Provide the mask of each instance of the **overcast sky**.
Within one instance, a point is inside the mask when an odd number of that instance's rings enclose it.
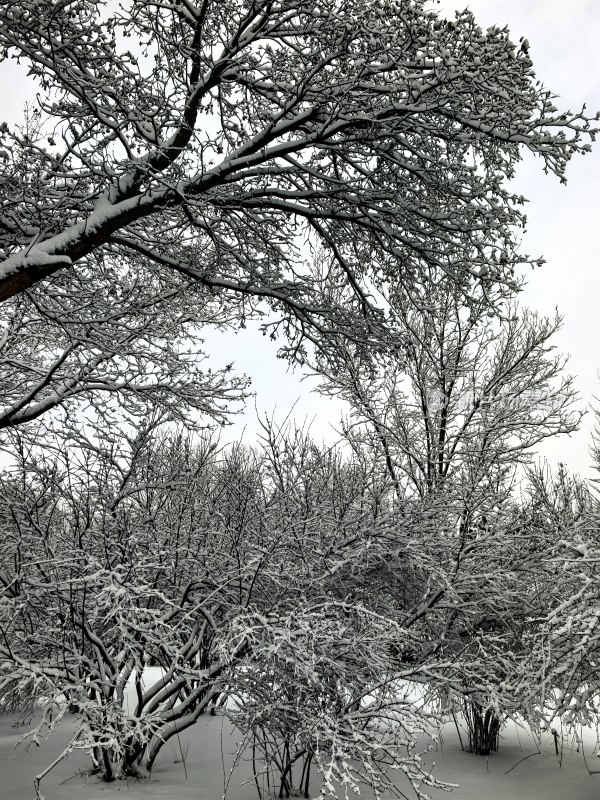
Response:
[[[544,175],[541,161],[530,158],[521,167],[514,189],[528,198],[528,228],[523,241],[523,250],[533,256],[543,255],[548,262],[542,269],[530,273],[522,302],[544,313],[552,315],[556,306],[564,317],[564,326],[555,343],[558,349],[571,355],[570,370],[576,376],[584,407],[600,394],[598,371],[600,364],[600,315],[598,308],[600,283],[597,266],[600,219],[600,140],[593,153],[575,160],[569,169],[567,186],[561,186],[556,178]],[[473,0],[468,4],[483,27],[494,24],[508,24],[514,42],[524,35],[530,42],[530,53],[539,79],[560,97],[556,104],[561,110],[578,110],[585,101],[590,112],[600,109],[600,3],[596,0]],[[297,400],[293,414],[296,418],[313,420],[313,433],[331,440],[328,427],[339,420],[341,405],[310,393],[314,381],[304,381],[288,371],[285,363],[275,358],[276,349],[270,341],[248,330],[210,343],[218,360],[235,361],[238,369],[253,376],[257,407],[264,412],[277,407],[276,417],[282,420]],[[22,71],[7,61],[0,66],[0,118],[14,123],[19,117],[23,102],[32,93]],[[562,460],[573,470],[586,474],[589,467],[588,449],[592,418],[589,413],[580,433],[548,444],[543,452],[552,461]],[[247,425],[248,436],[256,429],[253,403],[235,430]],[[457,7],[466,7],[452,0],[431,3],[450,16]]]

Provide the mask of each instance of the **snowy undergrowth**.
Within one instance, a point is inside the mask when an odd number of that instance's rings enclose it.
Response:
[[[537,800],[563,800],[568,790],[569,800],[586,800],[600,790],[600,739],[598,725],[563,727],[559,721],[554,723],[555,738],[549,729],[539,737],[533,736],[525,724],[509,721],[502,729],[499,753],[487,758],[465,752],[469,736],[458,715],[458,727],[453,721],[445,725],[431,750],[431,739],[419,736],[418,747],[423,753],[423,768],[445,783],[458,785],[451,795],[462,800],[502,800],[516,797]],[[47,800],[61,800],[97,798],[102,791],[126,791],[131,800],[172,797],[176,800],[214,800],[225,795],[230,800],[256,800],[258,794],[248,742],[225,715],[220,714],[214,717],[207,715],[191,730],[178,737],[164,749],[149,781],[120,781],[113,785],[103,783],[88,773],[90,762],[83,751],[74,751],[43,780],[43,792]],[[75,719],[67,713],[57,732],[34,747],[22,738],[28,727],[20,725],[17,714],[0,714],[0,759],[2,779],[0,799],[26,800],[35,797],[33,781],[60,753],[75,731]],[[398,686],[399,694],[415,705],[433,712],[435,703],[429,699],[423,686],[406,682]],[[133,713],[136,701],[134,681],[130,678],[124,697],[124,713]],[[159,667],[146,667],[143,684],[150,686],[163,675]],[[397,773],[393,780],[395,787],[407,797],[414,796],[411,786]],[[258,787],[264,798],[273,795],[273,789],[259,776]],[[312,775],[310,797],[319,796],[320,783],[317,775]],[[369,787],[361,785],[360,797],[370,800],[373,795]],[[427,791],[436,800],[448,795],[434,788]],[[347,786],[328,787],[343,798]],[[235,715],[237,703],[229,701],[228,705]]]
[[[440,779],[461,785],[450,796],[462,800],[588,800],[600,794],[600,771],[600,759],[595,756],[596,732],[594,728],[582,728],[576,733],[558,730],[559,756],[556,755],[553,737],[548,732],[537,742],[526,730],[509,723],[502,731],[499,753],[488,758],[478,757],[462,751],[454,725],[450,723],[444,727],[437,749],[430,754],[430,766]],[[44,794],[48,800],[94,800],[125,792],[129,800],[217,800],[226,793],[228,800],[257,800],[249,757],[236,758],[242,738],[223,716],[205,716],[190,730],[163,749],[149,781],[130,780],[106,784],[84,774],[90,762],[82,753],[75,753],[63,762],[44,780]],[[33,779],[63,748],[74,730],[74,721],[68,716],[57,733],[38,747],[16,747],[23,731],[13,727],[17,719],[15,715],[0,716],[0,758],[1,770],[0,799],[5,800],[30,800],[34,798]],[[432,800],[441,800],[448,795],[433,789],[431,793]],[[410,797],[410,788],[399,780],[397,788]],[[360,796],[365,800],[371,800],[371,795],[363,788]],[[310,792],[312,797],[317,796],[319,787],[315,784]]]

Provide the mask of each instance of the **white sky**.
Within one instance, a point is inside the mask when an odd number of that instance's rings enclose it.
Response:
[[[552,314],[556,306],[564,317],[564,328],[554,341],[558,349],[571,355],[570,372],[576,376],[584,407],[600,394],[598,373],[600,330],[597,228],[600,224],[600,139],[593,153],[572,162],[566,187],[560,185],[557,179],[543,174],[540,161],[528,158],[520,170],[514,189],[528,198],[529,225],[523,241],[523,250],[533,256],[543,255],[548,263],[528,276],[528,286],[520,300],[543,313]],[[471,0],[468,4],[484,28],[492,24],[508,24],[514,42],[524,35],[530,41],[530,52],[539,79],[560,97],[556,104],[560,109],[578,110],[585,101],[590,112],[600,109],[600,3],[596,0]],[[315,380],[300,381],[301,375],[290,373],[285,363],[275,358],[276,345],[249,329],[237,335],[211,338],[210,349],[219,361],[235,361],[238,370],[252,376],[258,411],[271,412],[276,406],[276,419],[281,421],[297,403],[291,415],[298,420],[313,420],[313,434],[333,439],[329,426],[338,422],[342,405],[310,393]],[[0,65],[0,119],[12,122],[20,118],[23,103],[32,94],[23,70],[10,61]],[[589,413],[579,433],[547,444],[543,452],[552,461],[562,460],[572,469],[587,474],[590,461],[588,451],[593,417]],[[257,429],[253,402],[232,433],[246,429],[247,436]],[[435,4],[447,15],[466,4],[443,0]]]

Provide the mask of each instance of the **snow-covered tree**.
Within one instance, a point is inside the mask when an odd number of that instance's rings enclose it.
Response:
[[[228,712],[243,734],[258,786],[305,793],[319,779],[328,795],[362,783],[382,792],[400,772],[419,793],[436,784],[427,753],[418,752],[418,736],[434,734],[452,695],[469,697],[476,748],[489,747],[495,727],[478,731],[479,721],[498,724],[502,714],[529,711],[539,720],[544,686],[560,686],[561,664],[576,665],[579,692],[585,654],[565,634],[560,597],[566,586],[576,606],[578,573],[564,570],[560,582],[555,575],[556,548],[571,552],[546,519],[540,499],[524,508],[505,502],[488,511],[487,520],[463,524],[448,492],[402,498],[376,451],[351,438],[345,451],[316,447],[306,435],[266,426],[262,447],[251,450],[240,445],[221,449],[211,440],[196,442],[173,431],[160,433],[160,419],[132,431],[101,420],[82,429],[65,418],[52,437],[44,422],[37,437],[32,426],[9,432],[18,461],[4,471],[0,485],[3,531],[0,583],[1,702],[38,696],[41,709],[32,737],[53,728],[67,712],[75,714],[78,723],[71,747],[88,749],[102,778],[148,774],[163,743],[192,724],[219,699],[229,698]],[[546,653],[553,636],[553,672],[539,655]]]
[[[233,364],[208,365],[201,336],[208,326],[227,329],[235,318],[232,308],[224,315],[217,299],[173,275],[160,274],[158,270],[143,277],[106,261],[85,265],[66,282],[58,276],[34,297],[31,292],[4,303],[0,331],[0,430],[34,420],[50,410],[77,403],[80,410],[93,405],[100,411],[119,408],[143,415],[149,404],[188,425],[224,424],[246,396],[247,377],[233,374]],[[112,285],[116,271],[120,274],[118,290]]]
[[[227,479],[214,460],[215,445],[207,442],[192,449],[184,439],[157,438],[157,422],[151,422],[131,435],[116,427],[83,431],[80,427],[36,439],[34,431],[12,436],[17,459],[1,478],[3,530],[0,611],[2,670],[0,692],[10,697],[15,691],[45,698],[32,737],[55,726],[67,710],[76,715],[78,726],[70,746],[91,750],[96,770],[107,780],[129,774],[147,774],[164,742],[194,722],[218,692],[221,679],[246,650],[244,640],[225,660],[213,659],[213,645],[221,627],[236,613],[247,586],[247,563],[235,559],[235,532],[231,527],[214,525]],[[148,683],[147,666],[160,666],[161,677]],[[237,484],[239,494],[247,487]]]
[[[471,279],[509,286],[525,257],[516,250],[514,233],[523,223],[522,200],[505,185],[523,151],[534,152],[562,180],[571,155],[587,150],[593,130],[585,113],[558,112],[551,94],[536,80],[527,50],[512,44],[506,28],[481,29],[466,10],[447,22],[419,0],[336,0],[325,7],[316,0],[207,0],[168,4],[131,0],[116,8],[94,0],[27,0],[0,7],[0,58],[17,57],[38,85],[38,106],[21,128],[0,130],[0,299],[5,301],[1,332],[7,397],[2,418],[4,425],[15,425],[75,395],[98,390],[161,393],[163,373],[184,372],[189,350],[179,351],[172,337],[209,322],[241,324],[258,310],[273,312],[264,325],[274,337],[284,333],[288,355],[304,359],[303,338],[323,347],[329,334],[342,332],[363,343],[384,337],[371,291],[374,283],[421,284],[435,266],[468,295]],[[326,268],[316,269],[309,249],[318,243],[329,251]],[[221,401],[228,392],[217,375],[200,379]],[[155,369],[150,387],[142,374]]]
[[[366,784],[379,796],[385,791],[402,791],[403,781],[423,798],[428,786],[445,786],[431,773],[430,746],[419,745],[419,736],[436,737],[441,719],[414,686],[415,681],[422,685],[428,672],[452,667],[424,657],[413,664],[407,656],[411,642],[420,645],[411,628],[421,616],[421,595],[402,609],[382,576],[400,569],[432,573],[434,567],[418,539],[424,528],[422,518],[394,514],[388,483],[382,476],[372,455],[318,449],[302,431],[288,432],[267,427],[268,465],[279,509],[274,520],[286,520],[287,534],[282,536],[277,557],[277,602],[258,615],[254,607],[236,620],[235,642],[243,632],[251,641],[252,656],[237,674],[230,717],[245,735],[245,753],[251,757],[258,791],[278,791],[281,797],[300,792],[306,797],[314,779],[321,782],[321,794],[342,797]]]
[[[493,493],[505,498],[519,469],[529,463],[536,449],[546,438],[575,431],[580,420],[572,377],[564,373],[567,358],[553,352],[552,338],[562,322],[557,315],[553,321],[510,303],[497,316],[490,313],[485,285],[466,302],[450,281],[440,276],[408,293],[401,289],[390,293],[388,317],[395,332],[396,352],[381,353],[376,364],[363,360],[361,350],[340,339],[319,366],[326,379],[321,388],[325,391],[341,395],[351,406],[348,426],[377,450],[401,497],[461,491],[472,519],[479,494],[489,503]]]
[[[159,420],[133,431],[104,424],[72,425],[66,418],[53,434],[44,426],[38,439],[33,426],[9,431],[17,461],[2,474],[2,570],[0,574],[0,698],[39,697],[40,708],[32,738],[54,728],[67,712],[76,715],[76,733],[64,752],[80,747],[91,752],[94,768],[106,781],[129,775],[147,776],[163,744],[195,722],[221,695],[239,699],[232,718],[245,734],[296,747],[324,782],[326,795],[359,780],[379,789],[389,784],[388,768],[400,769],[416,789],[437,783],[417,749],[416,733],[435,734],[436,715],[419,707],[398,682],[412,679],[424,669],[422,658],[414,667],[405,656],[412,625],[420,618],[419,603],[398,613],[377,590],[379,572],[393,561],[430,574],[433,569],[414,532],[423,528],[420,518],[399,520],[390,513],[388,488],[369,459],[347,461],[338,451],[318,448],[303,434],[286,435],[270,428],[261,451],[237,446],[220,450],[210,441],[195,444],[173,432],[160,434]],[[292,764],[283,763],[280,787],[292,786]],[[303,789],[311,776],[307,765]]]
[[[439,688],[464,694],[472,748],[485,754],[496,745],[500,717],[507,713],[530,713],[531,695],[518,667],[524,656],[523,638],[544,608],[530,590],[532,580],[543,568],[536,559],[550,556],[551,536],[542,538],[525,522],[513,492],[536,448],[547,437],[576,430],[581,415],[573,408],[576,398],[571,378],[563,373],[565,359],[553,353],[551,339],[561,321],[544,319],[509,302],[500,317],[490,317],[484,286],[478,299],[474,294],[466,305],[451,283],[441,277],[407,293],[401,289],[388,296],[390,317],[396,327],[401,353],[383,355],[375,370],[350,343],[339,341],[335,354],[321,364],[328,391],[340,392],[352,409],[347,425],[348,433],[361,447],[374,450],[394,486],[398,504],[427,520],[421,544],[438,568],[435,574],[406,575],[408,597],[423,596],[424,610],[421,634],[437,653],[456,657],[455,666],[441,677]]]
[[[600,560],[600,519],[598,497],[591,485],[568,473],[562,463],[554,474],[547,469],[537,469],[531,473],[527,524],[540,540],[547,542],[540,564],[539,575],[532,589],[541,598],[539,615],[534,633],[530,638],[530,657],[524,665],[523,671],[535,685],[540,686],[537,709],[540,719],[549,728],[558,717],[564,726],[597,725],[600,717],[598,673],[600,665],[600,613],[598,571]],[[592,452],[597,453],[597,441]]]

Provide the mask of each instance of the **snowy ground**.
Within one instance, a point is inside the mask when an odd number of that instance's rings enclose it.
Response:
[[[439,792],[433,794],[435,800],[445,797],[465,800],[600,800],[600,759],[593,754],[596,743],[596,731],[584,729],[583,746],[577,754],[574,739],[564,736],[561,766],[550,737],[542,742],[541,754],[531,736],[511,725],[504,730],[499,754],[489,758],[479,757],[461,751],[454,725],[445,728],[441,749],[432,754],[437,776],[461,785],[450,795]],[[83,754],[73,755],[57,767],[44,781],[41,788],[48,800],[104,800],[125,796],[130,800],[151,800],[158,798],[177,800],[220,800],[228,781],[227,796],[231,800],[257,800],[254,782],[242,785],[251,775],[248,764],[242,763],[229,775],[238,737],[223,717],[204,717],[192,730],[181,736],[181,748],[187,755],[184,766],[181,761],[180,745],[177,741],[167,744],[158,761],[150,781],[122,781],[106,784],[77,775],[88,767],[89,762]],[[60,751],[72,731],[71,722],[62,725],[60,732],[37,748],[32,746],[27,752],[21,745],[14,749],[23,731],[14,728],[15,716],[0,716],[0,800],[28,800],[35,797],[32,780]],[[410,798],[408,787],[400,785]],[[312,795],[319,794],[315,784]]]

